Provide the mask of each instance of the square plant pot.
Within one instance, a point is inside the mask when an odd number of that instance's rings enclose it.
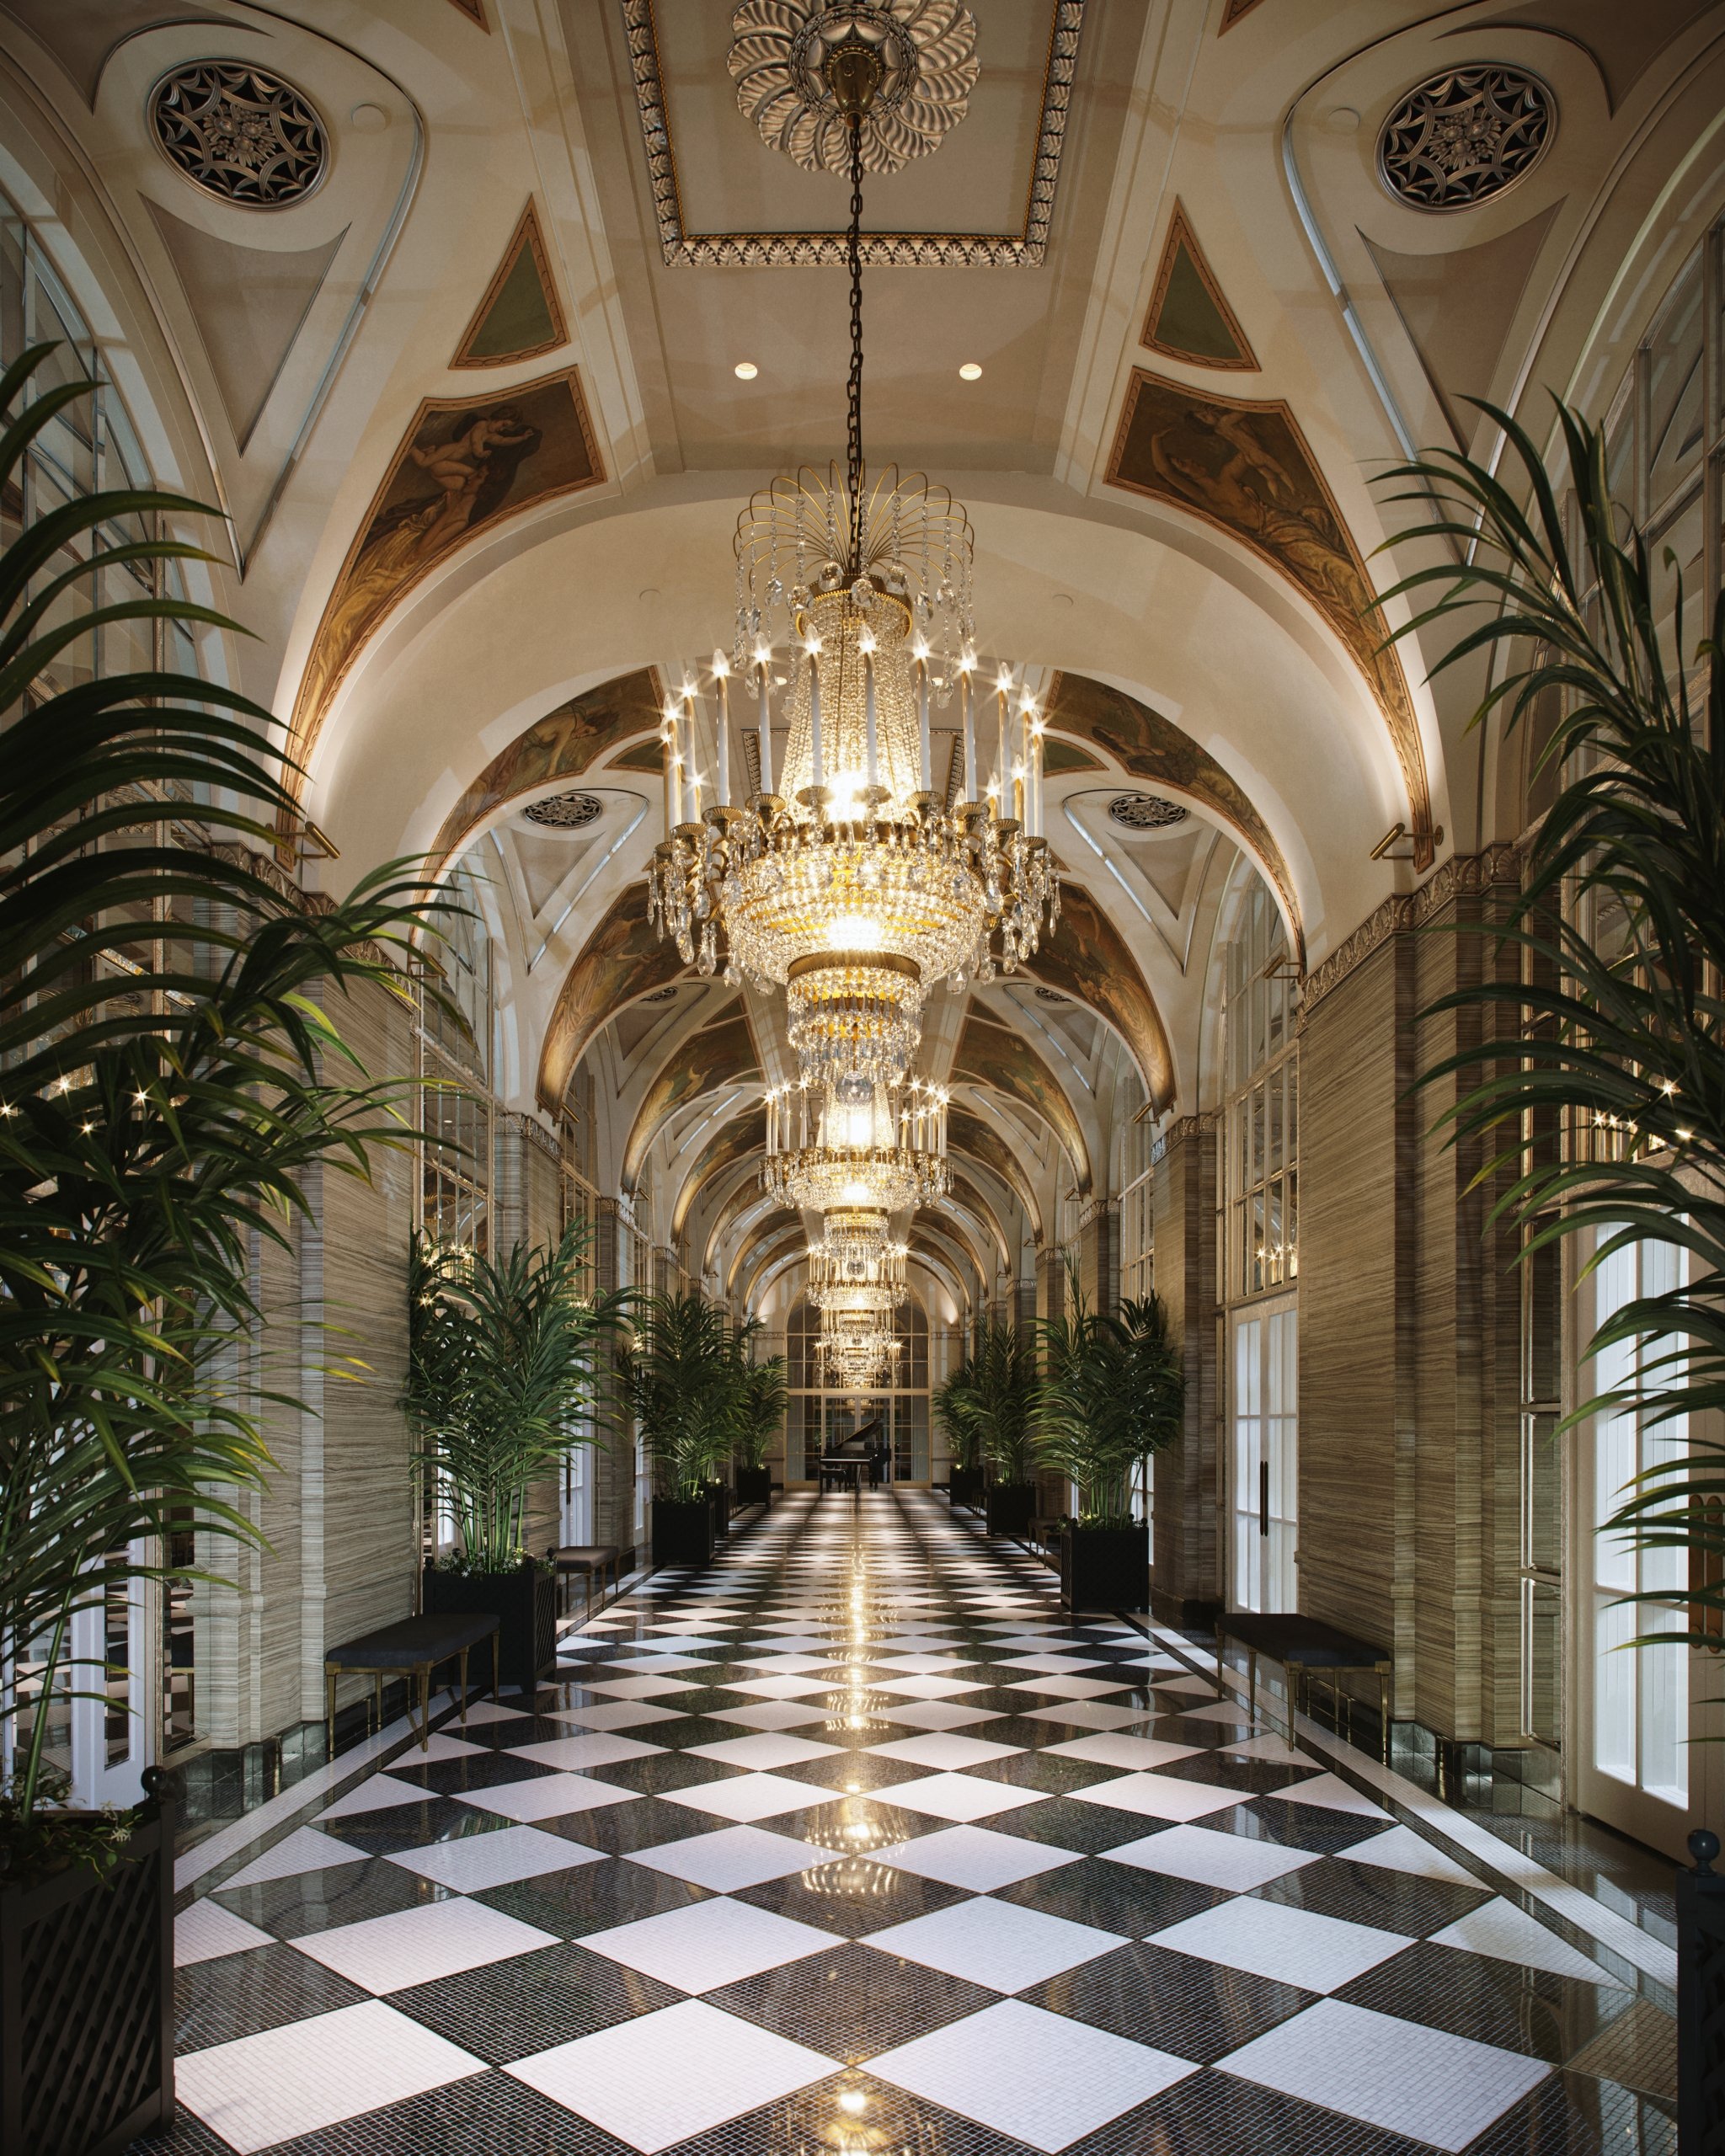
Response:
[[[734,1474],[735,1502],[740,1508],[756,1504],[769,1508],[772,1501],[772,1482],[771,1467],[764,1465],[757,1468],[739,1468]]]
[[[1021,1539],[1027,1535],[1036,1511],[1038,1492],[1034,1483],[1012,1484],[998,1483],[989,1487],[986,1493],[986,1531],[991,1534]]]
[[[173,1927],[175,1805],[162,1795],[166,1781],[152,1769],[153,1792],[137,1813],[125,1856],[101,1879],[78,1865],[40,1880],[0,1885],[0,2148],[32,2156],[116,2156],[137,2137],[170,2125],[174,2110]]]
[[[713,1509],[710,1497],[705,1497],[687,1502],[654,1498],[652,1504],[652,1561],[654,1567],[702,1567],[710,1562],[713,1546]]]
[[[949,1471],[948,1490],[949,1502],[953,1508],[975,1511],[982,1508],[985,1487],[985,1477],[982,1470],[953,1465]]]
[[[1141,1524],[1128,1528],[1087,1528],[1068,1524],[1060,1542],[1062,1604],[1075,1610],[1140,1610],[1148,1606],[1149,1527]]]
[[[554,1670],[556,1657],[556,1577],[554,1572],[535,1563],[502,1573],[468,1575],[427,1566],[423,1572],[422,1609],[426,1614],[496,1615],[499,1621],[495,1686],[532,1691],[542,1676]],[[483,1684],[492,1673],[480,1649],[470,1658],[470,1683]]]
[[[731,1494],[729,1487],[723,1481],[714,1481],[706,1486],[708,1497],[713,1509],[713,1540],[716,1544],[725,1538],[729,1532],[730,1518]]]

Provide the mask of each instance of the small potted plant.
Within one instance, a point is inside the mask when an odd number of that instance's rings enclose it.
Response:
[[[727,1454],[732,1439],[735,1366],[730,1345],[730,1325],[724,1310],[696,1293],[675,1293],[651,1296],[643,1304],[633,1338],[617,1361],[620,1388],[655,1471],[655,1494],[652,1502],[652,1561],[655,1566],[701,1567],[711,1561],[716,1518],[710,1489],[715,1465]]]
[[[735,1495],[738,1506],[757,1504],[770,1508],[772,1491],[772,1471],[766,1460],[782,1428],[788,1401],[786,1358],[778,1354],[759,1363],[742,1361],[737,1380],[732,1447]],[[749,1338],[758,1326],[754,1323],[735,1329],[739,1355],[745,1353]]]
[[[1146,1605],[1149,1568],[1148,1524],[1133,1516],[1131,1489],[1142,1461],[1175,1440],[1182,1426],[1185,1388],[1178,1355],[1170,1340],[1165,1307],[1156,1295],[1124,1303],[1116,1316],[1092,1312],[1075,1290],[1071,1315],[1039,1323],[1044,1364],[1033,1415],[1033,1445],[1038,1465],[1078,1486],[1081,1510],[1061,1525],[1059,1548],[1063,1601],[1072,1609],[1138,1609]]]
[[[553,1249],[515,1246],[504,1259],[415,1241],[409,1271],[409,1364],[401,1403],[420,1446],[416,1456],[439,1512],[454,1521],[458,1544],[424,1567],[421,1605],[430,1614],[495,1614],[499,1620],[495,1678],[499,1685],[530,1689],[555,1662],[555,1573],[526,1549],[530,1492],[580,1442],[595,1407],[601,1351],[617,1322],[628,1292],[587,1293],[587,1226],[577,1222]]]

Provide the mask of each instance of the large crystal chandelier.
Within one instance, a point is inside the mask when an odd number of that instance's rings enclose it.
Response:
[[[840,1315],[827,1313],[818,1341],[818,1350],[831,1383],[854,1391],[866,1391],[895,1372],[902,1343],[886,1325],[866,1314]]]
[[[815,1308],[837,1316],[868,1316],[884,1321],[909,1299],[905,1266],[908,1248],[903,1242],[881,1244],[878,1251],[861,1251],[850,1240],[829,1233],[828,1239],[809,1249],[808,1258],[808,1297]]]
[[[977,680],[971,606],[972,537],[967,515],[946,489],[891,467],[871,473],[862,456],[862,129],[884,75],[879,44],[863,32],[878,8],[829,8],[820,78],[850,134],[852,344],[846,464],[775,479],[740,517],[735,538],[736,621],[732,653],[714,655],[718,706],[715,795],[703,808],[692,699],[666,722],[668,836],[655,850],[649,880],[649,916],[688,963],[787,995],[788,1029],[804,1081],[824,1094],[820,1113],[862,1103],[840,1089],[857,1081],[889,1093],[903,1084],[920,1038],[923,1000],[943,979],[958,990],[1028,958],[1058,915],[1058,879],[1042,830],[1041,718],[1003,667],[991,688]],[[744,806],[730,798],[729,686],[740,676],[756,702],[761,789]],[[962,797],[949,808],[931,768],[930,707],[957,695],[963,740]],[[890,1196],[831,1201],[896,1207],[935,1193],[927,1173],[907,1163]],[[782,670],[789,738],[782,771],[772,768],[774,667]],[[979,788],[979,753],[992,771]],[[836,1166],[827,1182],[857,1182]]]
[[[879,1078],[853,1072],[819,1086],[806,1078],[770,1091],[766,1096],[766,1150],[761,1172],[763,1187],[781,1203],[825,1214],[865,1212],[881,1219],[892,1212],[913,1209],[944,1195],[949,1183],[947,1153],[948,1094],[914,1079],[895,1086]]]

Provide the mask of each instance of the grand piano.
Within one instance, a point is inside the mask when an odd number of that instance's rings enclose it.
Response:
[[[877,1414],[858,1426],[848,1437],[829,1444],[819,1463],[819,1488],[823,1495],[829,1488],[847,1486],[858,1492],[866,1477],[869,1487],[879,1487],[889,1472],[889,1454],[884,1417]]]

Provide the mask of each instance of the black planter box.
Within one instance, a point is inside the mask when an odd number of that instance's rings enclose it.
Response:
[[[991,1534],[1021,1539],[1027,1535],[1036,1509],[1037,1489],[1033,1483],[993,1485],[986,1492],[986,1531]]]
[[[499,1619],[497,1687],[532,1690],[541,1677],[554,1670],[556,1657],[556,1574],[535,1565],[499,1574],[467,1574],[427,1566],[423,1572],[422,1610],[427,1614],[496,1615]],[[469,1662],[469,1683],[483,1684],[492,1675],[483,1647],[475,1649]]]
[[[652,1505],[652,1561],[654,1567],[702,1567],[711,1561],[713,1545],[713,1508],[710,1497],[685,1502],[654,1498]]]
[[[139,1811],[125,1858],[101,1881],[80,1865],[36,1883],[0,1886],[0,2148],[32,2156],[115,2156],[135,2139],[170,2123],[174,2111],[173,1923],[175,1806],[154,1796]]]
[[[729,1487],[722,1481],[714,1481],[706,1486],[708,1497],[713,1509],[713,1538],[715,1544],[726,1537],[729,1528],[731,1498]]]
[[[948,1492],[950,1504],[955,1508],[980,1510],[984,1500],[985,1477],[982,1470],[953,1465],[949,1471]]]
[[[1142,1524],[1121,1529],[1066,1526],[1060,1541],[1060,1570],[1062,1603],[1074,1610],[1139,1610],[1147,1606],[1149,1558],[1148,1527]]]
[[[739,1468],[734,1474],[735,1501],[739,1508],[756,1504],[771,1508],[772,1486],[771,1467],[763,1465],[758,1468]]]

